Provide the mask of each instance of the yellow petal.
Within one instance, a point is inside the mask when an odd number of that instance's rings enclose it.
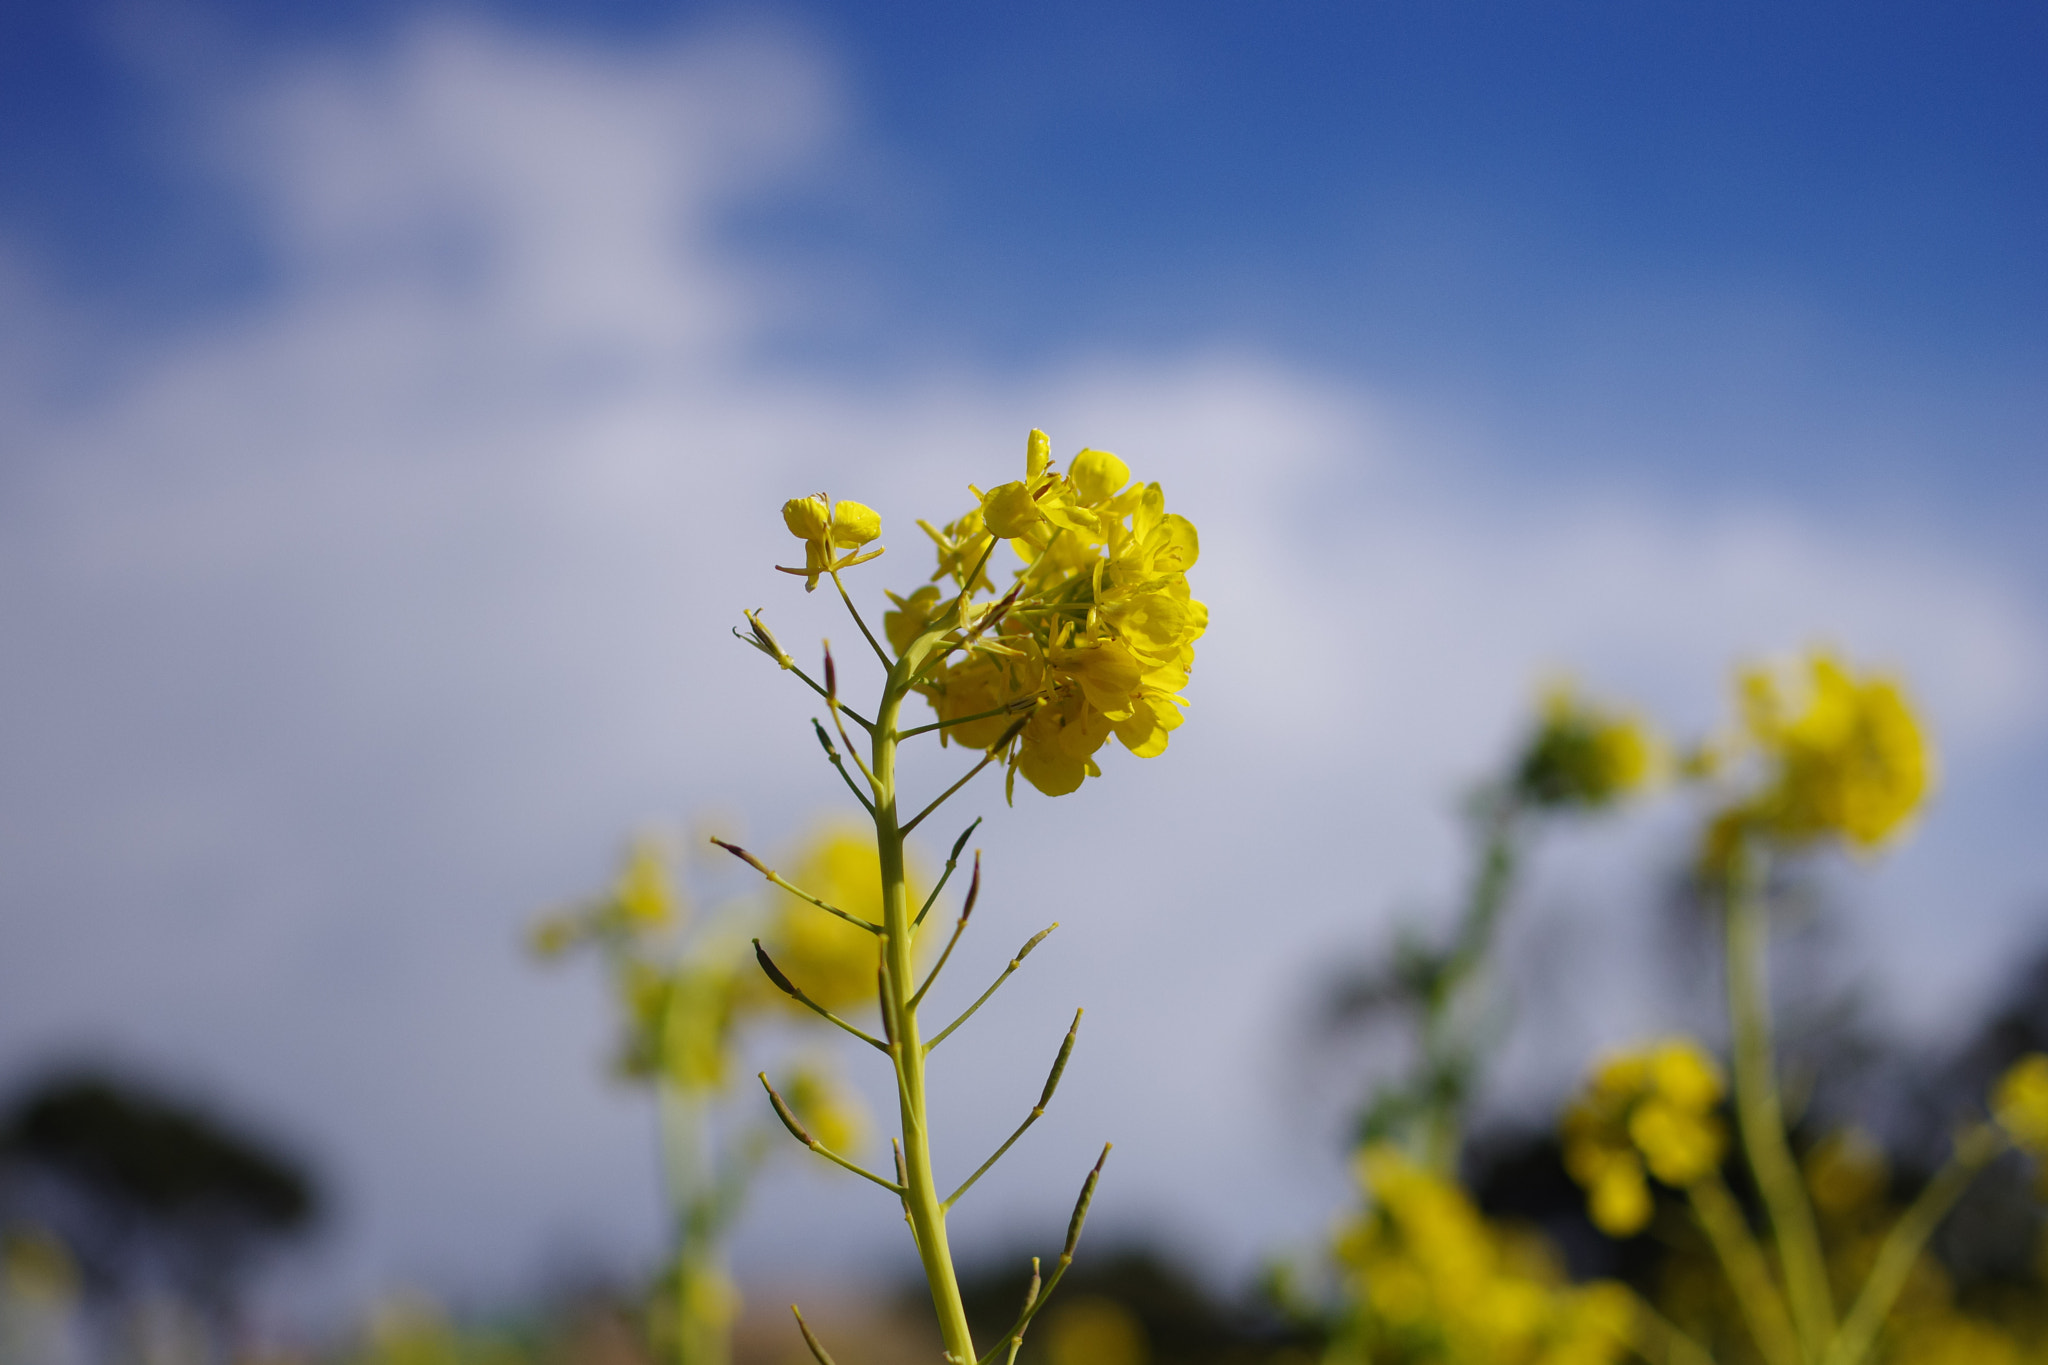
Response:
[[[879,514],[865,505],[849,500],[841,500],[832,509],[830,525],[832,542],[842,548],[852,548],[866,544],[879,536],[881,527]]]
[[[998,538],[1009,539],[1017,537],[1043,520],[1043,515],[1036,505],[1026,484],[1022,482],[1012,482],[996,487],[983,497],[981,512],[985,528]]]
[[[1110,499],[1130,481],[1129,467],[1116,456],[1106,451],[1086,449],[1075,456],[1069,467],[1069,477],[1081,502],[1093,507]]]
[[[783,517],[790,532],[798,538],[808,541],[823,541],[831,522],[831,511],[823,494],[788,500],[783,507]]]

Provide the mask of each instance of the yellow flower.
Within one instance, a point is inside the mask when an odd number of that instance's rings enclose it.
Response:
[[[858,1095],[843,1083],[827,1068],[816,1065],[800,1065],[793,1073],[784,1089],[787,1101],[805,1127],[820,1143],[843,1155],[855,1153],[864,1142],[869,1123],[868,1115]]]
[[[1641,1165],[1633,1156],[1624,1154],[1605,1163],[1589,1189],[1589,1215],[1596,1226],[1611,1236],[1622,1237],[1633,1236],[1649,1224],[1654,1207]]]
[[[1357,1154],[1357,1173],[1372,1201],[1369,1209],[1341,1230],[1336,1252],[1349,1276],[1360,1317],[1346,1326],[1331,1359],[1384,1359],[1379,1348],[1392,1341],[1413,1342],[1424,1358],[1452,1365],[1534,1365],[1538,1362],[1580,1362],[1601,1365],[1620,1359],[1634,1312],[1625,1291],[1609,1284],[1569,1285],[1553,1250],[1535,1234],[1519,1234],[1490,1225],[1458,1186],[1412,1161],[1391,1145],[1376,1144]]]
[[[1665,1185],[1684,1188],[1718,1170],[1728,1138],[1717,1109],[1725,1091],[1721,1072],[1709,1056],[1690,1040],[1675,1039],[1607,1059],[1597,1067],[1584,1092],[1568,1109],[1563,1122],[1565,1162],[1572,1178],[1588,1190],[1590,1216],[1602,1230],[1618,1236],[1633,1235],[1649,1223],[1653,1207],[1643,1168]]]
[[[2016,1144],[2038,1158],[2048,1158],[2048,1054],[2032,1053],[2023,1057],[2006,1072],[1996,1087],[1992,1108],[1996,1120]]]
[[[1151,1356],[1143,1325],[1130,1310],[1111,1298],[1088,1296],[1067,1301],[1055,1310],[1045,1330],[1046,1355],[1052,1365],[1145,1365]]]
[[[937,634],[945,658],[925,674],[919,690],[949,726],[942,740],[985,748],[1012,734],[1019,714],[1031,712],[1008,753],[1010,770],[1050,796],[1069,792],[1100,771],[1094,754],[1113,736],[1140,758],[1163,752],[1181,714],[1194,643],[1207,629],[1207,608],[1190,596],[1185,574],[1200,554],[1194,526],[1166,510],[1159,485],[1132,483],[1128,465],[1107,451],[1082,450],[1064,474],[1053,467],[1045,434],[1034,430],[1028,441],[1024,478],[975,494],[976,506],[942,529],[920,522],[939,550],[935,580],[950,579],[968,597],[994,588],[986,556],[998,540],[1007,541],[1021,563],[998,620],[966,601],[957,619],[944,596],[927,587],[897,602],[884,627],[899,655]]]
[[[1663,764],[1663,748],[1654,733],[1637,717],[1607,711],[1583,700],[1568,686],[1560,684],[1547,690],[1541,704],[1540,723],[1516,769],[1515,790],[1524,800],[1543,807],[1604,807],[1647,786]]]
[[[1724,848],[1743,831],[1755,831],[1796,846],[1835,836],[1862,851],[1876,848],[1899,831],[1923,802],[1934,780],[1934,756],[1919,721],[1897,681],[1880,675],[1855,676],[1832,653],[1815,651],[1793,665],[1748,670],[1740,678],[1744,746],[1762,757],[1767,774],[1760,789],[1722,815],[1714,837]]]
[[[815,589],[819,576],[862,563],[881,555],[882,548],[861,554],[859,550],[880,535],[880,515],[865,505],[845,499],[833,504],[823,493],[790,500],[783,505],[783,518],[790,532],[805,544],[806,562],[802,568],[777,567],[780,571],[804,577],[807,592]],[[835,551],[847,551],[835,557]]]
[[[835,1010],[876,1000],[879,940],[871,933],[783,892],[775,890],[771,924],[762,944],[785,975],[821,1005]],[[792,883],[849,914],[877,923],[883,920],[879,858],[872,837],[853,824],[827,823],[809,834],[788,878]],[[914,909],[921,901],[920,878],[912,871],[908,887]],[[776,992],[794,1010],[809,1015],[800,1005]]]

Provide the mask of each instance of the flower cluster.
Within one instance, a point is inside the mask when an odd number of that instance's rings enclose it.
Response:
[[[1160,754],[1181,722],[1181,696],[1209,613],[1191,596],[1185,575],[1198,556],[1197,530],[1186,518],[1166,512],[1160,485],[1134,483],[1124,462],[1106,451],[1082,450],[1062,474],[1050,462],[1047,437],[1034,429],[1028,440],[1024,479],[973,492],[978,504],[942,528],[919,522],[938,548],[934,581],[895,601],[883,627],[899,656],[940,627],[952,632],[917,686],[948,727],[943,736],[970,748],[1009,747],[1010,770],[1050,796],[1070,792],[1100,771],[1093,756],[1112,735],[1141,758]],[[1013,581],[995,603],[975,603],[977,593],[996,593],[989,562],[999,539],[1021,560]]]
[[[1794,847],[1836,837],[1861,850],[1875,849],[1900,829],[1922,803],[1932,783],[1934,759],[1921,725],[1897,681],[1880,675],[1855,676],[1835,655],[1819,650],[1792,664],[1747,670],[1739,679],[1742,732],[1725,757],[1760,756],[1767,776],[1758,789],[1725,812],[1710,831],[1709,863],[1745,832],[1762,834]]]
[[[1727,1140],[1726,1129],[1716,1111],[1724,1092],[1723,1079],[1714,1061],[1692,1042],[1676,1038],[1644,1050],[1618,1055],[1599,1067],[1562,1122],[1566,1165],[1573,1178],[1588,1191],[1589,1214],[1596,1225],[1612,1236],[1630,1236],[1647,1226],[1653,1207],[1644,1169],[1667,1185],[1683,1188],[1718,1170]]]
[[[1635,716],[1612,712],[1586,701],[1568,686],[1551,687],[1542,698],[1539,724],[1515,770],[1513,785],[1516,796],[1534,806],[1552,808],[1577,807],[1599,809],[1647,787],[1661,765],[1662,746],[1647,725]]]
[[[1416,1163],[1387,1143],[1361,1150],[1356,1167],[1373,1205],[1343,1232],[1337,1248],[1343,1267],[1357,1281],[1355,1300],[1364,1310],[1337,1343],[1330,1359],[1375,1362],[1425,1361],[1477,1365],[1600,1365],[1621,1358],[1631,1333],[1634,1306],[1626,1291],[1613,1284],[1568,1285],[1544,1242],[1490,1225],[1456,1184]]]
[[[616,1068],[635,1080],[657,1079],[686,1090],[714,1091],[727,1084],[737,1028],[764,1011],[805,1011],[767,983],[749,960],[749,934],[760,933],[777,961],[793,965],[815,984],[814,997],[830,1009],[873,999],[878,956],[873,934],[820,913],[780,891],[764,930],[752,907],[695,920],[672,875],[670,850],[660,839],[635,840],[608,891],[541,920],[530,934],[535,955],[553,960],[587,944],[605,957],[622,1018]],[[844,829],[827,825],[808,834],[798,861],[809,880],[852,914],[879,914],[880,882],[876,852]],[[823,1073],[805,1093],[824,1095],[829,1084]]]

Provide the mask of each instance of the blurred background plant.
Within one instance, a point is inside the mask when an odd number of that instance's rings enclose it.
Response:
[[[1418,1056],[1410,1071],[1377,1087],[1360,1128],[1359,1170],[1364,1203],[1335,1241],[1336,1281],[1320,1301],[1283,1275],[1275,1287],[1302,1320],[1328,1324],[1331,1361],[1712,1360],[1787,1365],[1852,1365],[1869,1360],[2024,1360],[2048,1355],[2048,1242],[2039,1205],[2025,1200],[2020,1172],[2048,1152],[2048,1057],[2041,1054],[2046,970],[2037,968],[1970,1049],[1959,1087],[1921,1084],[1920,1105],[1894,1103],[1900,1158],[1846,1116],[1854,1106],[1846,1054],[1807,1066],[1788,1101],[1765,964],[1773,909],[1818,857],[1843,849],[1860,869],[1915,818],[1933,783],[1934,756],[1900,684],[1819,652],[1739,674],[1739,722],[1673,766],[1708,798],[1687,875],[1722,932],[1726,1035],[1735,1085],[1703,1042],[1675,1037],[1608,1057],[1565,1111],[1559,1137],[1460,1142],[1480,1057],[1501,1035],[1455,1021],[1505,1015],[1484,971],[1527,832],[1517,813],[1600,810],[1641,785],[1657,748],[1635,722],[1616,722],[1553,693],[1510,771],[1476,800],[1479,864],[1448,948],[1429,950],[1404,937],[1390,964],[1341,979],[1330,993],[1329,1023],[1390,1015],[1408,1021]],[[1995,1230],[1968,1202],[1974,1190],[2006,1215]]]
[[[547,961],[581,950],[596,954],[607,972],[621,1023],[614,1070],[655,1093],[672,1232],[672,1255],[649,1296],[644,1328],[655,1353],[684,1365],[724,1365],[731,1357],[731,1335],[740,1301],[725,1264],[725,1242],[754,1177],[772,1149],[774,1124],[750,1089],[736,1102],[732,1085],[753,1032],[804,1033],[817,1018],[765,982],[754,961],[763,944],[778,962],[801,968],[819,1005],[840,1010],[873,998],[873,947],[867,933],[815,912],[779,890],[706,913],[694,913],[678,886],[675,848],[658,837],[642,837],[629,848],[619,875],[607,892],[539,921],[532,933],[533,951]],[[799,1044],[786,1092],[789,1103],[807,1126],[837,1151],[858,1151],[870,1126],[858,1097],[838,1080],[831,1050],[814,1039]],[[880,879],[876,851],[844,825],[815,826],[791,859],[805,884],[857,914],[879,913]]]
[[[288,1152],[201,1104],[102,1068],[53,1073],[21,1093],[0,1121],[0,1350],[8,1361],[60,1361],[75,1353],[125,1355],[144,1362],[180,1362],[230,1356],[247,1348],[240,1312],[242,1290],[268,1251],[311,1230],[320,1209],[319,1195],[309,1172]]]

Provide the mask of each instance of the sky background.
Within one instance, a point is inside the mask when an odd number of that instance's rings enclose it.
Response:
[[[1055,801],[970,788],[960,820],[985,812],[990,891],[958,990],[1052,917],[1065,923],[940,1074],[957,1161],[971,1164],[1022,1114],[1073,1004],[1090,1018],[1059,1106],[962,1214],[969,1250],[1055,1229],[1097,1143],[1120,1143],[1097,1209],[1105,1230],[1171,1236],[1218,1276],[1313,1241],[1345,1194],[1330,1087],[1292,1056],[1316,975],[1457,887],[1457,795],[1506,750],[1536,682],[1560,668],[1692,735],[1717,722],[1732,661],[1824,641],[1909,677],[1942,744],[1942,797],[1896,857],[1834,874],[1854,922],[1843,953],[1882,1019],[1930,1046],[1959,1025],[2041,930],[2048,789],[2048,460],[2048,16],[2026,4],[1318,6],[85,5],[26,2],[0,9],[0,1075],[18,1083],[57,1057],[107,1057],[192,1088],[303,1148],[337,1188],[336,1224],[270,1286],[281,1319],[329,1316],[403,1284],[484,1303],[574,1264],[645,1265],[660,1240],[648,1112],[600,1075],[609,1020],[593,973],[534,969],[518,936],[537,911],[600,883],[630,830],[714,811],[770,849],[835,804],[798,696],[725,630],[754,605],[794,644],[847,627],[768,566],[791,551],[775,507],[820,486],[878,507],[892,554],[859,573],[870,601],[927,573],[912,521],[961,511],[965,485],[1015,478],[1027,427],[1118,452],[1203,531],[1193,586],[1214,613],[1173,749]],[[1545,847],[1515,940],[1517,960],[1570,987],[1512,1047],[1495,1103],[1536,1107],[1600,1045],[1682,1022],[1640,960],[1656,945],[1656,888],[1695,813],[1670,802]],[[910,1267],[896,1221],[850,1186],[788,1164],[740,1239],[748,1275],[816,1279]]]

